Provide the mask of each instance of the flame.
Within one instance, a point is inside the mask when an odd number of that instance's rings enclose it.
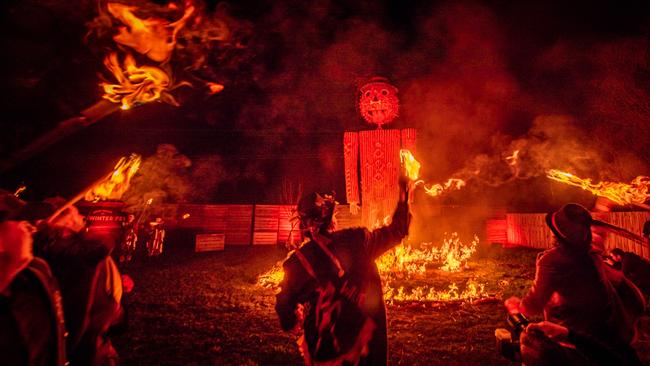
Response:
[[[429,195],[434,197],[440,195],[444,192],[455,190],[459,190],[467,184],[463,179],[449,178],[445,183],[441,184],[434,184],[429,187],[423,186],[425,192]]]
[[[125,26],[118,28],[119,32],[113,39],[118,43],[131,48],[157,62],[163,62],[169,59],[176,44],[176,37],[178,32],[182,29],[189,18],[193,13],[195,9],[190,3],[187,5],[182,18],[175,22],[171,23],[165,20],[156,18],[140,19],[134,13],[139,8],[118,3],[108,3],[107,7],[109,12],[116,18],[122,22]],[[169,9],[174,9],[171,5]]]
[[[465,288],[461,291],[457,284],[453,282],[448,286],[447,290],[437,290],[433,287],[427,286],[421,286],[415,287],[408,291],[402,286],[398,288],[394,288],[387,284],[384,288],[384,296],[387,302],[391,304],[406,302],[439,302],[462,301],[472,301],[489,296],[485,290],[485,285],[470,279],[465,283]]]
[[[439,269],[448,272],[459,271],[467,267],[467,261],[476,250],[479,240],[476,234],[471,244],[465,245],[461,242],[457,233],[452,233],[449,238],[445,237],[440,247],[434,247],[429,243],[423,243],[423,248],[419,249],[406,245],[399,245],[377,259],[376,263],[383,283],[385,298],[387,302],[392,304],[404,302],[436,302],[459,301],[471,301],[488,296],[484,285],[469,279],[462,290],[455,282],[450,283],[447,289],[436,290],[433,286],[424,285],[407,288],[396,285],[399,280],[417,279],[419,283],[427,278],[427,272],[431,267],[440,266]],[[258,277],[258,285],[267,288],[277,289],[284,275],[281,262],[278,262],[270,269]]]
[[[650,198],[650,178],[646,176],[638,176],[629,184],[617,182],[609,182],[605,181],[597,183],[592,183],[591,179],[582,179],[570,173],[554,169],[547,170],[547,177],[553,180],[579,187],[595,195],[607,198],[620,205],[629,204],[642,204]]]
[[[27,188],[27,186],[23,184],[24,185],[20,185],[16,190],[13,195],[16,197],[19,197]]]
[[[191,215],[188,213],[186,213],[182,215],[182,219],[188,219]]]
[[[220,92],[224,89],[224,86],[221,84],[213,82],[207,82],[207,84],[206,84],[209,90],[209,94],[212,95],[216,94]]]
[[[127,110],[137,104],[141,104],[154,101],[162,98],[171,104],[178,105],[172,96],[164,91],[170,86],[170,76],[158,67],[150,66],[137,66],[132,55],[128,54],[125,59],[123,69],[120,65],[118,58],[117,53],[111,53],[104,61],[107,68],[113,73],[119,84],[100,83],[104,90],[103,98],[115,103],[120,103],[123,110]]]
[[[409,179],[414,181],[418,180],[419,176],[419,172],[421,165],[415,158],[411,152],[407,149],[400,149],[400,161],[404,168]]]
[[[282,266],[282,262],[277,262],[271,269],[262,274],[258,276],[257,284],[263,287],[275,289],[278,288],[279,284],[282,280],[284,276],[283,268]]]
[[[131,154],[128,158],[123,156],[115,166],[113,171],[107,179],[98,184],[87,192],[84,199],[88,201],[109,200],[119,200],[123,194],[128,189],[131,178],[139,169],[141,161],[141,157],[136,154]]]
[[[514,167],[515,166],[518,164],[518,158],[519,150],[515,150],[512,155],[509,156],[505,158],[505,160],[507,163],[509,165]]]

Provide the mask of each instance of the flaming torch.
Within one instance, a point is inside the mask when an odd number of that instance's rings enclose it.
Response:
[[[132,154],[128,157],[122,157],[115,166],[112,172],[107,178],[87,191],[84,197],[86,201],[113,200],[120,199],[121,197],[128,188],[132,177],[139,169],[141,162],[141,157],[136,154]]]
[[[638,176],[629,184],[617,182],[612,182],[604,181],[596,183],[592,183],[591,179],[582,179],[570,173],[554,169],[547,170],[547,178],[570,185],[579,187],[595,195],[607,198],[616,203],[622,205],[631,204],[649,210],[650,206],[644,203],[650,198],[650,179],[646,176]]]
[[[128,157],[122,157],[113,170],[108,174],[102,177],[87,187],[52,214],[46,221],[50,222],[68,208],[72,206],[84,198],[89,201],[94,201],[102,199],[119,199],[128,188],[132,176],[136,173],[139,168],[141,160],[140,156],[136,154],[132,154]]]
[[[400,149],[400,159],[401,163],[404,168],[409,179],[413,181],[417,181],[419,177],[419,172],[421,165],[415,158],[411,152],[407,149]]]

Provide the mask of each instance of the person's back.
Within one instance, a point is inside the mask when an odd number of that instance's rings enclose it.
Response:
[[[65,331],[61,301],[61,297],[56,280],[53,276],[47,263],[33,256],[32,246],[33,242],[32,235],[34,228],[28,221],[34,221],[45,218],[52,212],[51,208],[36,204],[26,203],[5,192],[0,192],[0,361],[4,365],[64,365],[66,360],[64,335]]]
[[[544,281],[547,283],[538,283],[531,296],[527,296],[522,301],[523,306],[530,312],[537,313],[542,307],[546,319],[578,331],[602,337],[610,337],[610,328],[604,325],[604,321],[609,316],[608,297],[607,291],[600,279],[600,274],[594,262],[598,260],[595,253],[576,254],[564,247],[559,246],[548,250],[542,254],[538,260],[538,271],[545,271]],[[536,293],[537,288],[542,291],[551,292],[550,296]]]
[[[108,328],[118,320],[121,315],[120,298],[122,290],[120,276],[107,248],[103,242],[86,239],[82,234],[54,225],[43,225],[35,237],[35,254],[48,262],[53,272],[59,280],[64,306],[66,322],[69,334],[67,341],[70,359],[73,363],[90,365],[104,364],[118,358],[106,335]]]
[[[374,260],[387,250],[396,245],[407,235],[410,218],[407,201],[403,200],[399,203],[390,225],[379,228],[371,232],[364,228],[349,229],[333,232],[328,230],[334,205],[333,200],[317,205],[312,203],[325,201],[320,196],[302,198],[298,208],[301,218],[301,227],[311,240],[291,253],[283,265],[284,277],[280,285],[281,290],[276,297],[276,310],[283,330],[291,330],[297,325],[303,325],[304,335],[299,342],[307,364],[336,364],[387,365],[387,345],[386,316],[380,279]],[[305,313],[295,312],[302,305]]]

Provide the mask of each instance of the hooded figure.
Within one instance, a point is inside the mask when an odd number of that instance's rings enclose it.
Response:
[[[634,337],[634,324],[645,305],[639,290],[619,272],[605,265],[598,251],[592,248],[591,226],[600,223],[593,219],[587,209],[577,204],[571,203],[565,205],[557,211],[547,214],[546,222],[556,239],[556,246],[539,254],[537,259],[535,280],[527,295],[521,301],[514,297],[506,300],[506,306],[517,308],[524,315],[531,316],[543,313],[544,320],[559,324],[571,330],[592,337],[597,341],[622,354],[627,364],[637,364],[638,359],[634,350],[630,345]],[[522,338],[522,355],[527,365],[548,364],[549,360],[563,360],[556,354],[566,352],[561,346],[554,350],[545,349],[534,335],[523,333]],[[567,362],[576,363],[576,359],[569,358]]]
[[[400,242],[408,233],[410,219],[407,183],[404,179],[400,183],[401,198],[393,215],[391,224],[371,231],[364,228],[357,228],[334,231],[334,215],[335,201],[332,195],[309,194],[300,200],[297,209],[302,233],[308,241],[290,254],[283,264],[284,274],[280,291],[276,298],[276,309],[283,330],[290,330],[302,327],[304,333],[298,342],[307,365],[387,365],[387,336],[385,308],[380,277],[374,260]]]

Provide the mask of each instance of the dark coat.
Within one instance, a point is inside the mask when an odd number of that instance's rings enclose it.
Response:
[[[339,332],[342,325],[350,333],[368,330],[369,334],[368,354],[362,359],[361,364],[383,365],[387,364],[387,342],[386,315],[381,282],[375,262],[376,258],[399,243],[407,235],[409,216],[407,204],[399,204],[391,225],[371,231],[363,228],[349,229],[333,232],[327,248],[338,260],[345,273],[344,277],[339,276],[337,268],[324,250],[314,241],[309,242],[290,254],[283,264],[284,272],[280,293],[276,297],[276,308],[283,330],[293,329],[297,322],[295,311],[298,304],[305,304],[305,310],[303,326],[306,358],[315,361],[331,359],[335,353],[316,354],[316,344],[322,335],[321,323],[323,311],[322,294],[330,289],[332,296],[343,296],[352,301],[357,303],[364,316],[372,320],[373,327],[366,327],[357,321],[363,318],[349,319],[337,325]],[[343,334],[355,338],[358,334]]]
[[[616,347],[629,344],[634,336],[633,318],[644,308],[644,302],[638,289],[619,272],[605,265],[599,255],[594,252],[577,252],[560,245],[543,252],[538,256],[536,274],[534,284],[522,301],[522,311],[529,316],[544,312],[545,319],[563,325],[574,331],[592,336],[604,343]]]

